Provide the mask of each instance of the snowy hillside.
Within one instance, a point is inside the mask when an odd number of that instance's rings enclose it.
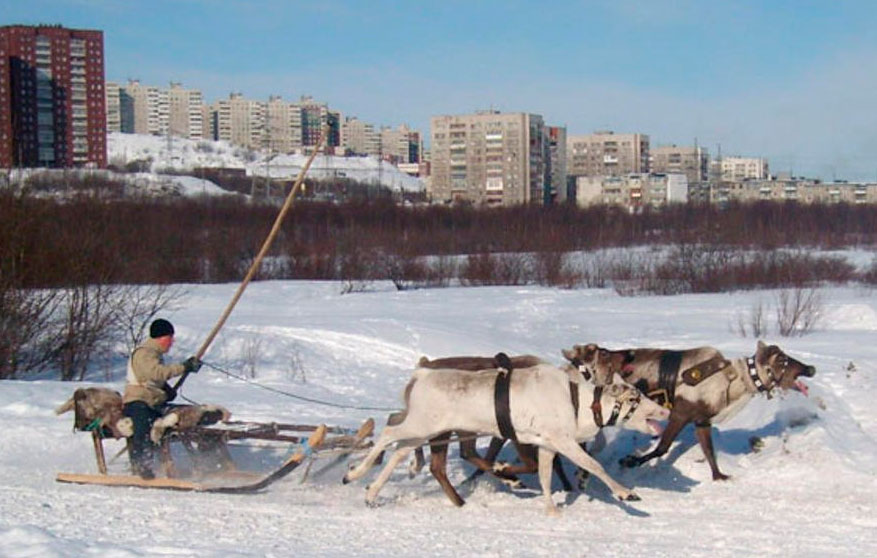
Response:
[[[244,169],[248,175],[295,179],[308,158],[302,155],[277,155],[270,157],[263,153],[233,146],[225,142],[201,141],[136,134],[109,133],[108,138],[108,159],[110,163],[121,167],[141,160],[153,172],[163,170],[190,171],[199,167],[216,167]],[[422,180],[403,173],[395,166],[372,157],[345,157],[320,155],[315,160],[308,174],[309,178],[346,178],[369,184],[381,184],[394,190],[421,191],[425,187]]]
[[[738,415],[716,428],[717,460],[731,481],[714,483],[689,426],[666,457],[634,470],[620,469],[617,458],[651,443],[644,435],[610,430],[610,445],[597,457],[617,480],[636,489],[643,501],[619,505],[600,482],[592,479],[585,492],[553,495],[563,506],[560,518],[546,517],[538,488],[515,492],[487,477],[459,488],[468,505],[455,509],[426,470],[411,480],[401,466],[381,493],[376,510],[364,505],[365,480],[344,486],[340,482],[347,463],[327,468],[329,460],[316,461],[306,482],[298,471],[260,494],[243,496],[170,492],[57,484],[56,472],[95,472],[90,436],[71,433],[72,416],[55,417],[52,410],[81,385],[123,386],[124,360],[117,360],[107,380],[101,371],[85,384],[48,381],[5,381],[0,386],[0,556],[18,558],[34,556],[188,557],[381,556],[648,556],[652,557],[829,556],[871,556],[877,553],[877,359],[877,293],[859,288],[824,288],[824,319],[816,332],[800,338],[765,337],[817,369],[808,398],[796,392],[772,399],[757,396]],[[610,290],[558,290],[534,287],[454,288],[397,292],[388,284],[378,284],[369,292],[341,295],[341,284],[330,282],[264,282],[251,285],[205,359],[211,365],[240,372],[254,360],[257,381],[269,387],[350,408],[305,402],[236,381],[207,366],[187,383],[184,395],[196,401],[224,404],[241,420],[331,424],[354,428],[368,415],[377,418],[379,432],[387,414],[360,407],[399,408],[402,390],[419,355],[531,353],[559,364],[561,348],[592,341],[614,348],[638,346],[678,348],[712,344],[733,358],[754,354],[756,340],[730,333],[739,313],[776,295],[769,291],[669,297],[621,298]],[[181,309],[170,317],[177,327],[177,341],[170,356],[181,361],[203,342],[237,285],[191,286]],[[451,450],[450,478],[458,486],[471,470],[460,462],[455,445]],[[110,465],[111,471],[125,471],[124,456]],[[751,437],[763,439],[761,452],[751,450]],[[107,442],[110,456],[123,445]],[[529,487],[539,487],[536,478],[524,477]]]

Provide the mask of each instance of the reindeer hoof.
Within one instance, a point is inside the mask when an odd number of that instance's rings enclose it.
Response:
[[[722,481],[729,480],[731,476],[720,473],[718,473],[713,475],[713,480],[716,481]]]
[[[641,501],[641,498],[636,494],[632,492],[625,498],[623,498],[623,501]]]
[[[639,466],[641,464],[639,460],[635,455],[629,455],[619,460],[619,464],[624,467],[631,468]]]

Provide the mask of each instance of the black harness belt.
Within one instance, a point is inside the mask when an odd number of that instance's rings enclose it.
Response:
[[[658,389],[649,393],[649,397],[666,408],[672,408],[675,397],[675,390],[679,369],[683,355],[682,351],[675,351],[669,350],[662,353],[660,359],[659,366]]]
[[[515,431],[510,416],[510,384],[512,371],[500,371],[497,375],[495,386],[494,398],[495,402],[495,414],[500,433],[505,438],[515,441],[517,440]]]

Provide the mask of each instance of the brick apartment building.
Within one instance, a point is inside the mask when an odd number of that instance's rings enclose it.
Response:
[[[103,32],[96,30],[82,30],[46,25],[35,26],[12,25],[0,27],[0,168],[25,167],[105,167],[107,162]]]

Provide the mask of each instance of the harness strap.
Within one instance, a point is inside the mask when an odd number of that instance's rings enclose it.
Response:
[[[682,351],[667,350],[663,352],[660,358],[658,388],[666,391],[666,399],[665,406],[671,409],[675,399],[675,390],[677,382],[677,378],[683,355]]]
[[[495,410],[495,415],[499,430],[502,436],[513,441],[517,441],[516,433],[512,424],[510,413],[510,382],[513,371],[500,370],[496,378],[494,394]]]
[[[579,413],[579,395],[578,384],[571,381],[569,382],[571,402],[574,410],[574,415],[577,421]]]

